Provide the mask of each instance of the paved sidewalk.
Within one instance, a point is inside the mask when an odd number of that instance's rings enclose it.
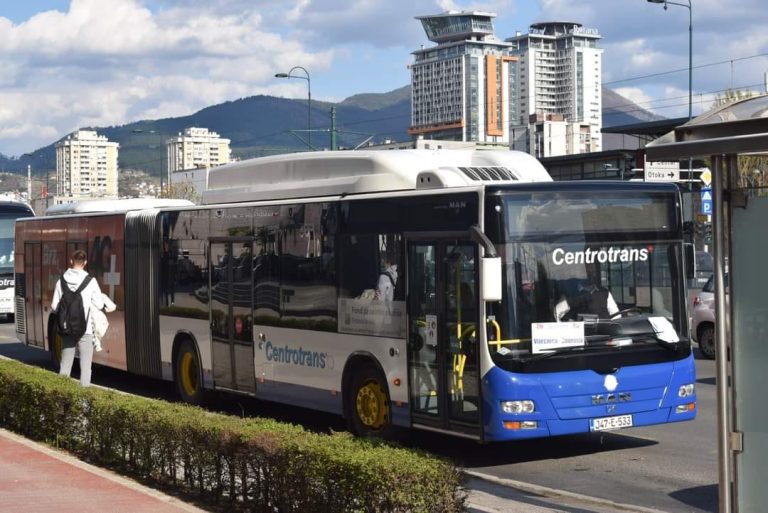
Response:
[[[6,513],[40,513],[45,512],[70,513],[205,513],[203,510],[106,470],[87,464],[65,453],[31,441],[0,428],[0,511]]]

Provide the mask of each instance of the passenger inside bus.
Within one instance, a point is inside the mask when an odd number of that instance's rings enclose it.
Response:
[[[393,299],[398,276],[397,265],[387,260],[384,270],[380,272],[376,289],[375,288],[374,299],[391,302]]]
[[[576,293],[561,299],[555,306],[555,318],[558,322],[566,320],[610,319],[620,311],[610,291],[602,285],[598,264],[585,264],[587,278],[579,283]]]

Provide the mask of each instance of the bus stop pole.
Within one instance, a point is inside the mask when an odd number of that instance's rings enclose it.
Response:
[[[714,278],[716,342],[717,390],[717,420],[718,430],[717,443],[718,449],[719,513],[732,513],[732,485],[733,479],[730,437],[732,432],[732,421],[729,391],[730,371],[726,324],[727,313],[726,309],[724,280],[725,252],[724,226],[725,222],[724,193],[724,183],[729,183],[729,170],[722,155],[712,156],[713,170],[713,214],[712,218],[714,241]]]

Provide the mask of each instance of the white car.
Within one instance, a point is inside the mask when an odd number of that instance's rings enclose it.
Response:
[[[715,321],[714,274],[707,281],[697,296],[695,297],[693,305],[692,328],[692,337],[698,343],[700,352],[706,358],[711,359],[715,359]],[[724,277],[727,289],[728,277],[726,274]]]

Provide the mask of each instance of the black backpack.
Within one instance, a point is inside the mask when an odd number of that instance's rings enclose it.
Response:
[[[60,278],[60,283],[62,294],[60,301],[57,308],[57,326],[59,334],[78,341],[85,334],[87,327],[87,322],[81,292],[86,288],[92,277],[88,274],[75,291],[71,291],[63,277]]]

